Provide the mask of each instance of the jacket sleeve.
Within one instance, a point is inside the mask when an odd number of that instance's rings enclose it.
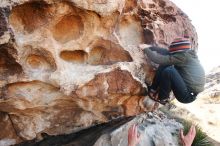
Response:
[[[145,47],[144,52],[148,57],[148,58],[155,63],[162,65],[176,65],[181,64],[185,62],[186,58],[184,53],[176,53],[172,55],[163,55],[149,49],[150,48],[146,48]]]
[[[151,51],[155,51],[160,54],[164,55],[168,55],[169,53],[169,51],[167,49],[159,47],[151,46],[153,47],[149,47],[149,48]]]

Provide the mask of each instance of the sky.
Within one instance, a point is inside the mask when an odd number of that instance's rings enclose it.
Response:
[[[170,0],[173,2],[184,12],[188,15],[192,23],[196,29],[198,36],[198,41],[199,45],[198,50],[198,55],[202,65],[203,65],[206,72],[207,73],[212,69],[215,67],[220,66],[220,43],[220,31],[220,0]]]

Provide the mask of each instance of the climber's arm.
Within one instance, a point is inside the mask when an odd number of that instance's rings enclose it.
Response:
[[[164,55],[160,54],[155,51],[150,50],[152,49],[146,48],[145,47],[144,52],[150,59],[151,60],[156,63],[162,65],[174,65],[179,64],[184,62],[186,57],[185,58],[185,54],[178,53],[171,55]]]

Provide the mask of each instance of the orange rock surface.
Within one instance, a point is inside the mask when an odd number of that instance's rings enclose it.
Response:
[[[10,139],[12,143],[17,143],[22,141],[41,137],[41,133],[46,133],[50,135],[55,135],[69,133],[100,123],[106,122],[112,119],[124,116],[130,116],[138,114],[145,111],[149,111],[150,107],[145,107],[143,103],[144,98],[143,94],[146,87],[145,82],[150,82],[154,73],[149,61],[138,47],[139,43],[155,44],[165,48],[175,37],[186,34],[190,36],[194,48],[197,48],[197,36],[194,28],[191,24],[189,18],[178,8],[174,4],[167,0],[127,0],[123,1],[119,0],[71,0],[64,2],[53,0],[32,1],[26,0],[12,0],[0,3],[0,122],[0,129],[4,129],[4,133],[0,133],[0,139]]]

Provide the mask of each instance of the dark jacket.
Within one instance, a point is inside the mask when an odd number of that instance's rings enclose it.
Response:
[[[190,90],[195,93],[198,94],[198,93],[203,91],[204,90],[205,80],[205,73],[203,68],[200,63],[196,54],[195,51],[191,50],[187,50],[182,52],[179,52],[167,55],[163,55],[149,49],[149,48],[145,48],[147,49],[144,49],[144,53],[154,62],[161,65],[174,65],[174,66],[182,77],[186,84],[189,89]]]

